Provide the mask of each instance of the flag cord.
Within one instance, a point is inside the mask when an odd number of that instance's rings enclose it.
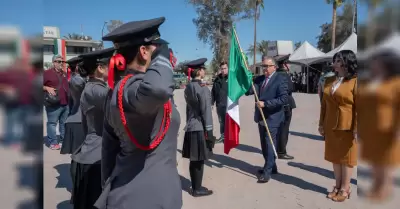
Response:
[[[259,110],[265,127],[271,144],[274,152],[274,154],[276,158],[278,157],[275,146],[272,139],[268,126],[266,120],[265,116],[262,110],[262,108],[258,107]],[[235,37],[239,47],[243,59],[247,69],[249,69],[246,59],[244,58],[242,48],[241,48],[239,40],[234,26],[232,28],[235,34]],[[253,81],[252,83],[252,87],[254,94],[254,96],[257,102],[259,102],[260,101],[257,94]],[[256,65],[256,63],[253,64]]]

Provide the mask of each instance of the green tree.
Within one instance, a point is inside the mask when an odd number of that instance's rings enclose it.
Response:
[[[332,29],[331,34],[332,32],[331,39],[331,49],[332,51],[335,47],[336,41],[336,32],[337,14],[337,9],[343,4],[345,0],[325,0],[327,4],[331,4],[332,6]]]
[[[351,3],[346,3],[343,8],[343,9],[339,14],[337,17],[336,32],[336,42],[335,47],[336,47],[344,42],[352,33],[353,12],[354,11],[353,6]],[[330,23],[325,23],[320,26],[321,32],[319,36],[317,36],[318,41],[317,46],[321,51],[325,52],[329,52],[332,48],[332,24]]]
[[[254,45],[250,45],[248,49],[246,51],[246,55],[250,57],[254,58],[254,49],[256,52],[256,56],[257,54],[262,56],[267,55],[268,49],[268,41],[264,40],[262,40],[256,44],[256,48],[254,48]]]
[[[112,20],[108,21],[106,26],[109,33],[110,32],[114,30],[123,24],[124,23],[120,20]]]
[[[212,66],[214,70],[218,69],[218,65],[221,61],[225,61],[228,59],[229,49],[230,32],[232,25],[235,21],[252,18],[252,10],[249,8],[250,2],[255,0],[185,0],[195,8],[198,16],[193,21],[197,28],[197,35],[200,41],[209,45],[213,51],[213,55]]]

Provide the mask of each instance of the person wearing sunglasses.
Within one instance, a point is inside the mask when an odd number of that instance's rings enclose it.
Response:
[[[53,67],[45,71],[43,75],[43,89],[45,93],[51,95],[53,99],[51,103],[45,103],[46,110],[47,116],[47,141],[50,149],[57,150],[61,148],[62,143],[65,133],[65,122],[67,118],[69,113],[68,100],[68,91],[69,87],[66,73],[63,70],[64,61],[62,55],[54,55],[52,59]],[[60,142],[58,141],[56,132],[57,123],[59,123]]]

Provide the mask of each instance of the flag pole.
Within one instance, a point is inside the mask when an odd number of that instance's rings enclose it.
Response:
[[[266,119],[262,110],[262,108],[258,107],[259,110],[267,133],[271,144],[274,152],[275,157],[278,157],[275,146],[272,139],[269,129],[267,124]],[[241,47],[240,44],[236,31],[234,25],[232,29],[234,30],[235,37],[241,52],[241,54],[243,58],[247,69],[249,69],[247,62],[247,61],[243,55],[243,52]],[[252,83],[252,87],[254,94],[254,96],[257,102],[259,102],[260,101],[258,97],[257,92],[255,88],[254,83]],[[254,65],[255,67],[255,64]]]

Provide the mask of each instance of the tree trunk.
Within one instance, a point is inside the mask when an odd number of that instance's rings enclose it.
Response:
[[[257,72],[256,71],[256,61],[257,45],[257,33],[256,35],[257,29],[257,16],[258,4],[256,3],[254,19],[254,44],[253,61],[254,73],[259,73]]]
[[[353,14],[352,27],[352,33],[356,33],[356,23],[357,19],[356,21],[357,11],[357,0],[353,0],[353,8],[354,6],[353,10]]]
[[[331,49],[332,51],[335,47],[336,33],[336,23],[337,11],[336,13],[337,9],[337,5],[335,0],[333,3],[332,23],[332,34],[331,45]]]

